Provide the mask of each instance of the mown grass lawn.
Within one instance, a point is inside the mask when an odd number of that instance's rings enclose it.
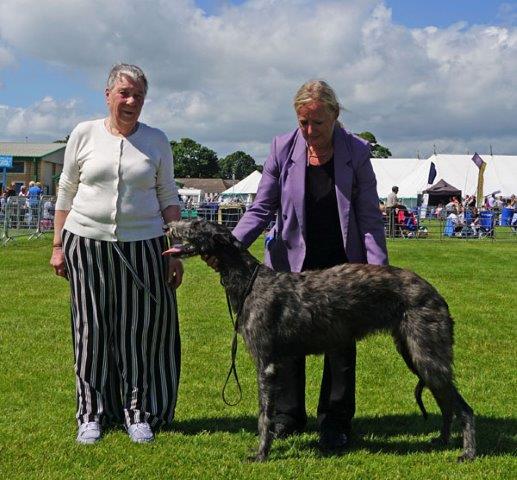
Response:
[[[179,401],[174,428],[159,433],[153,445],[132,445],[122,429],[108,431],[100,444],[88,447],[75,445],[74,385],[67,282],[53,275],[48,264],[50,238],[29,241],[20,239],[0,249],[0,479],[152,478],[167,479],[296,479],[300,478],[387,479],[512,479],[517,477],[516,362],[517,243],[407,240],[394,240],[389,243],[391,263],[414,270],[432,282],[446,297],[455,320],[455,362],[458,388],[477,413],[478,460],[467,464],[455,463],[461,446],[457,431],[449,448],[434,448],[429,443],[440,427],[439,411],[427,391],[423,398],[432,416],[424,422],[412,397],[416,378],[408,372],[388,336],[376,336],[363,341],[358,348],[357,408],[353,448],[342,456],[322,456],[316,447],[315,415],[321,371],[321,358],[308,359],[307,405],[310,419],[307,433],[274,443],[269,463],[261,464],[246,463],[246,457],[256,445],[256,388],[254,367],[240,341],[237,366],[243,389],[243,401],[235,407],[227,407],[221,399],[221,390],[229,365],[232,330],[219,277],[196,258],[187,260],[184,284],[178,292],[183,356]],[[253,252],[261,259],[261,242],[254,244]]]

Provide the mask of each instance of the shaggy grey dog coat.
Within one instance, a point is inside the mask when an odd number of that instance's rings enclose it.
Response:
[[[257,365],[259,396],[259,414],[258,427],[260,440],[255,459],[261,462],[267,458],[273,439],[271,420],[274,410],[275,379],[279,364],[283,358],[336,351],[351,338],[359,340],[370,334],[383,331],[391,334],[398,350],[408,367],[419,378],[414,395],[425,418],[426,412],[421,399],[422,388],[426,387],[431,391],[441,411],[443,422],[439,441],[448,443],[453,415],[459,417],[462,426],[463,452],[459,460],[473,459],[475,455],[475,432],[473,411],[456,389],[453,378],[453,322],[446,302],[433,286],[413,272],[390,266],[379,266],[364,264],[346,264],[319,271],[307,271],[300,273],[278,273],[261,264],[233,237],[227,228],[217,224],[198,220],[189,222],[175,222],[169,232],[173,239],[181,242],[166,253],[177,256],[206,255],[218,258],[222,286],[226,289],[233,311],[238,312],[237,328]]]

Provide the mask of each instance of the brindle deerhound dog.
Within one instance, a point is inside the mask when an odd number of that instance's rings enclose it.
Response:
[[[261,264],[234,238],[226,227],[213,223],[198,220],[189,222],[174,222],[168,231],[175,241],[182,241],[165,253],[178,256],[207,255],[218,258],[221,282],[227,293],[232,308],[237,314],[237,328],[256,363],[258,375],[259,401],[259,415],[258,426],[260,441],[255,459],[262,462],[267,458],[273,438],[270,427],[274,406],[274,386],[278,363],[287,356],[297,356],[335,351],[351,337],[358,340],[372,333],[388,330],[393,337],[397,348],[410,370],[419,378],[414,395],[425,418],[426,412],[421,399],[422,388],[428,387],[441,410],[443,422],[439,441],[448,443],[453,415],[458,416],[462,424],[463,452],[459,460],[473,459],[475,455],[475,432],[473,411],[456,389],[453,379],[453,322],[446,302],[433,286],[414,273],[396,267],[361,264],[345,264],[319,271],[308,271],[300,273],[278,273]]]

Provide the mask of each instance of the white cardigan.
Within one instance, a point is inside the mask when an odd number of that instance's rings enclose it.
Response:
[[[171,205],[179,205],[178,191],[174,180],[172,150],[165,133],[139,122],[137,131],[128,137],[113,136],[106,128],[102,119],[80,123],[72,132],[65,150],[64,166],[60,178],[56,210],[70,210],[63,227],[78,236],[107,241],[133,241],[154,238],[163,235],[161,211]]]

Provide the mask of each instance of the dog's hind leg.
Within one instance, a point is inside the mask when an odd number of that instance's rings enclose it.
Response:
[[[463,446],[463,454],[458,458],[459,462],[474,459],[476,452],[475,429],[475,423],[473,410],[462,397],[455,387],[453,387],[455,395],[455,412],[460,421],[462,426]]]
[[[420,376],[411,359],[411,357],[406,344],[403,339],[399,336],[393,335],[396,347],[409,369],[417,376],[419,381],[415,387],[414,394],[415,399],[420,409],[424,419],[427,421],[428,415],[422,400],[422,393],[425,383]]]
[[[428,416],[428,414],[422,400],[422,393],[425,386],[425,384],[422,379],[419,378],[419,380],[414,390],[414,396],[423,416],[424,420],[427,420]]]
[[[258,372],[259,408],[259,419],[258,423],[259,439],[259,444],[256,456],[252,459],[260,462],[266,460],[273,440],[273,434],[271,430],[272,426],[272,420],[274,409],[274,393],[275,381],[277,370],[277,366],[271,362],[258,362],[257,368]]]
[[[439,297],[431,297],[425,304],[419,303],[405,312],[404,318],[394,336],[401,338],[397,343],[407,348],[408,366],[412,369],[431,392],[441,410],[442,418],[442,424],[441,433],[438,441],[446,445],[449,441],[452,421],[455,409],[455,392],[453,383],[452,362],[452,320],[449,315],[445,302]],[[401,352],[404,357],[404,347]]]
[[[428,385],[429,388],[441,411],[442,417],[442,426],[440,436],[436,441],[444,445],[448,444],[450,438],[450,434],[454,411],[454,388],[452,384],[439,385],[441,386],[433,385]]]

